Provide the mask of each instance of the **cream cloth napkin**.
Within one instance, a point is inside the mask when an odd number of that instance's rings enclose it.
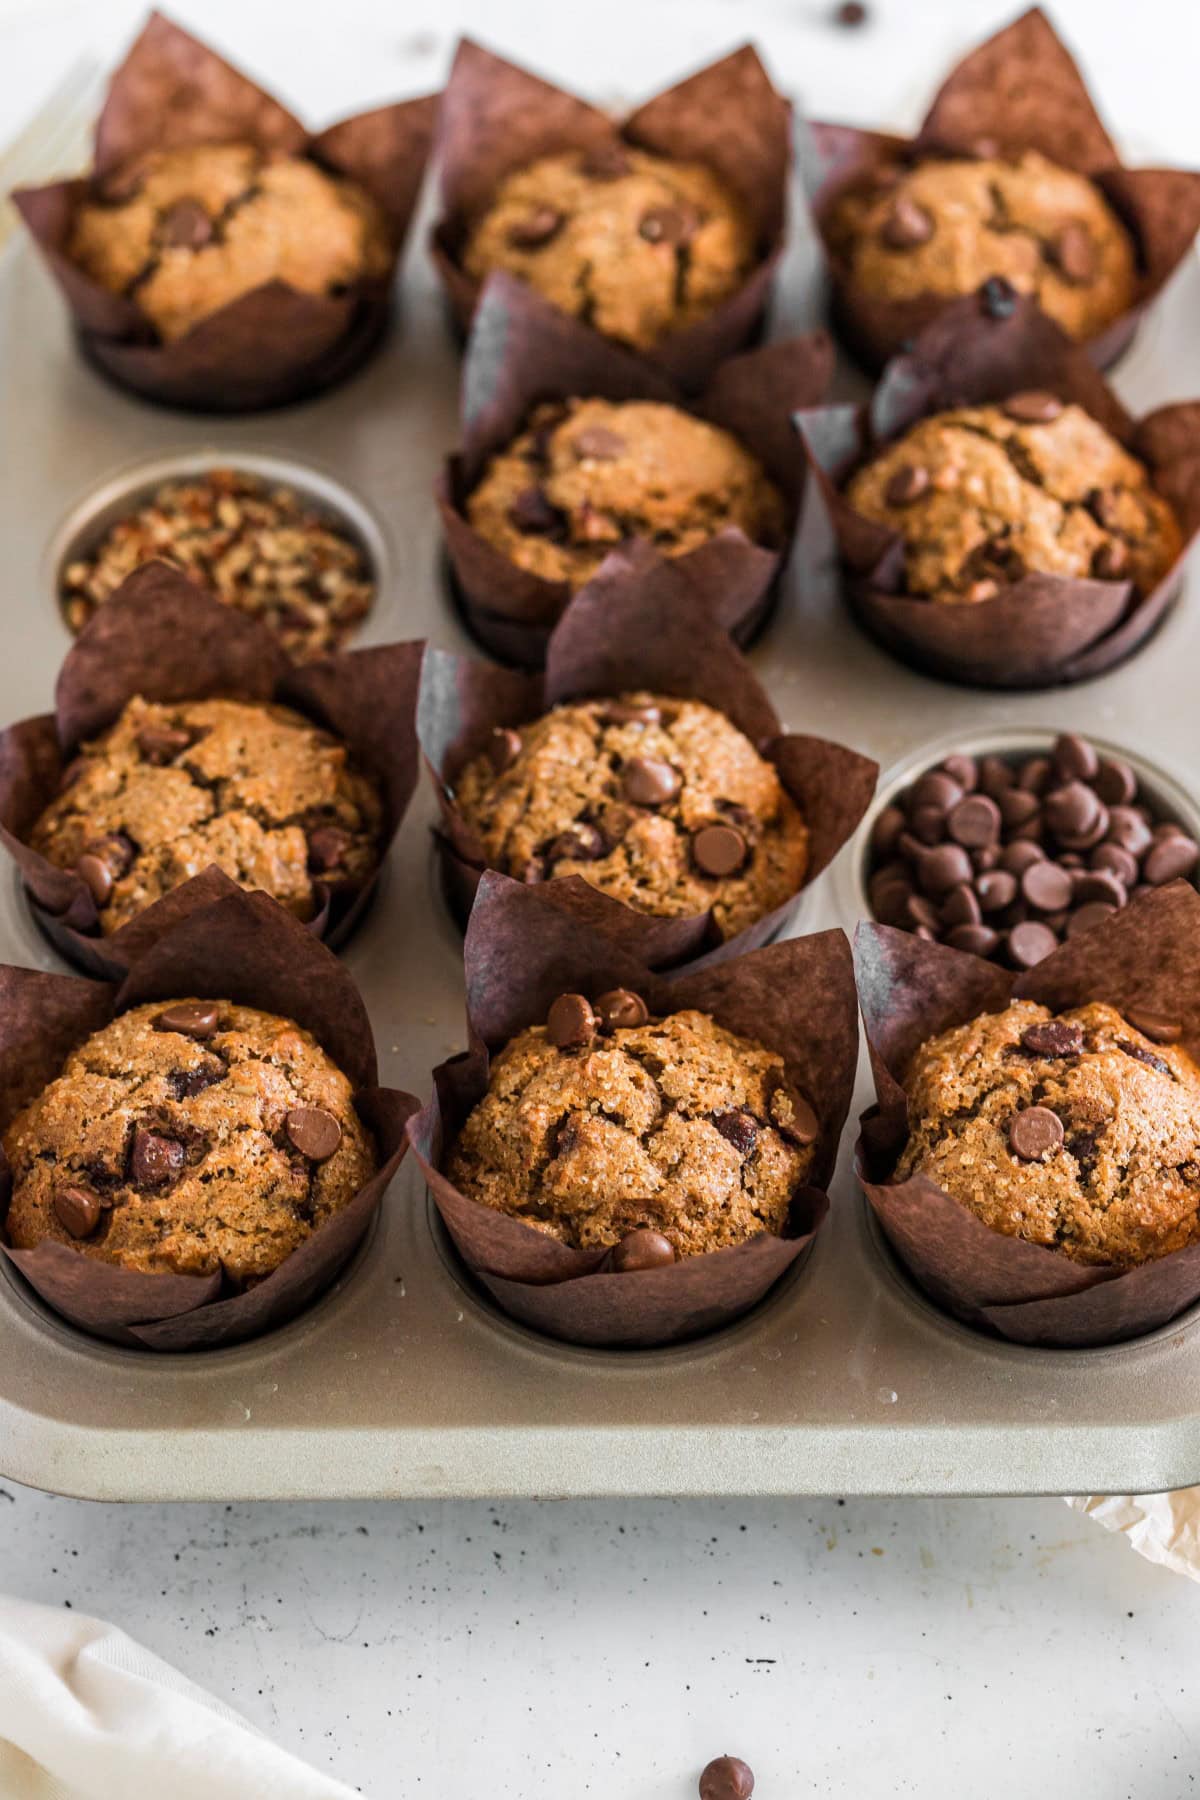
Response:
[[[274,1745],[228,1708],[110,1625],[71,1612],[0,1598],[0,1795],[5,1800],[356,1800],[350,1789],[310,1768]]]
[[[1110,1531],[1123,1534],[1132,1549],[1149,1560],[1200,1582],[1200,1486],[1170,1492],[1132,1496],[1069,1496],[1066,1504],[1091,1518]]]

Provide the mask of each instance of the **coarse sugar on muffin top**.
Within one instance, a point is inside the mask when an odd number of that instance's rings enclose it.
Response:
[[[374,199],[354,182],[323,170],[306,157],[267,152],[243,143],[197,145],[151,152],[109,174],[75,216],[67,255],[102,287],[133,300],[167,342],[176,340],[209,315],[261,285],[277,280],[302,293],[330,295],[361,280],[386,278],[394,254],[387,221]]]
[[[335,892],[361,888],[371,877],[378,861],[383,807],[374,781],[355,766],[344,744],[299,714],[279,705],[220,699],[163,704],[134,697],[111,728],[84,746],[64,774],[62,790],[34,825],[28,841],[47,861],[80,874],[95,899],[102,931],[109,935],[182,883],[214,863],[244,888],[264,890],[302,920],[317,911],[317,885]]]
[[[897,532],[903,538],[907,592],[943,603],[974,603],[995,597],[1002,586],[1030,573],[1131,582],[1138,595],[1149,592],[1181,553],[1182,537],[1174,512],[1152,485],[1147,468],[1080,407],[1031,389],[997,404],[952,409],[924,418],[858,470],[845,488],[845,499],[858,513]]]
[[[740,286],[759,256],[755,228],[743,204],[710,168],[696,162],[679,162],[616,143],[608,146],[546,156],[506,176],[470,228],[462,256],[466,273],[481,281],[494,270],[505,270],[525,281],[560,308],[608,336],[643,350],[701,320]]]
[[[1089,178],[1055,164],[1033,150],[1009,160],[998,157],[930,159],[911,165],[885,163],[869,179],[851,184],[832,209],[826,227],[834,253],[843,263],[846,286],[884,301],[905,302],[931,295],[950,299],[972,293],[990,277],[1004,277],[1018,292],[1035,296],[1041,309],[1075,339],[1091,338],[1136,303],[1138,262],[1132,237],[1099,188]]]
[[[1177,1040],[1183,1033],[1178,1021],[1132,1009],[1127,1018],[1107,1004],[1093,1003],[1055,1015],[1045,1007],[1024,999],[940,1034],[919,1048],[905,1077],[910,1135],[894,1178],[924,1174],[993,1230],[1062,1252],[1078,1262],[1130,1267],[1200,1241],[1200,1069]]]
[[[617,989],[591,1003],[581,995],[564,995],[551,1006],[546,1023],[523,1030],[492,1059],[488,1092],[471,1112],[449,1158],[447,1176],[467,1196],[581,1250],[617,1246],[637,1233],[631,1253],[655,1248],[649,1233],[666,1240],[669,1250],[625,1266],[642,1267],[732,1246],[764,1232],[783,1233],[792,1197],[811,1167],[819,1126],[811,1105],[789,1080],[781,1056],[725,1029],[703,1012],[687,1009],[656,1020],[638,995]]]
[[[574,590],[587,582],[614,548],[635,538],[648,541],[664,554],[679,555],[699,547],[723,529],[739,528],[751,542],[774,548],[782,544],[785,525],[784,502],[758,462],[730,433],[665,403],[642,401],[614,402],[590,397],[539,406],[520,435],[492,459],[465,506],[473,528],[513,563],[545,579],[568,582]]]
[[[466,766],[453,787],[458,811],[479,839],[488,865],[528,882],[575,875],[638,911],[665,918],[711,912],[723,939],[732,937],[795,895],[808,864],[808,828],[773,767],[723,714],[702,703],[638,692],[563,705],[518,729],[496,729],[485,751]]]
[[[119,1016],[72,1052],[59,1075],[12,1124],[2,1139],[14,1183],[5,1228],[13,1248],[30,1250],[47,1241],[71,1246],[84,1256],[134,1271],[200,1276],[219,1272],[237,1290],[261,1281],[355,1195],[377,1170],[376,1150],[355,1109],[351,1084],[307,1030],[282,1017],[225,1001],[191,998],[142,1005]]]

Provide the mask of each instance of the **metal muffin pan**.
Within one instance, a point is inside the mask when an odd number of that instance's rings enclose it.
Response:
[[[851,1172],[852,1116],[824,1230],[806,1267],[733,1328],[686,1346],[652,1352],[591,1351],[553,1343],[500,1316],[474,1286],[435,1225],[414,1164],[405,1162],[371,1241],[326,1297],[280,1332],[242,1346],[188,1357],[125,1352],[89,1340],[51,1316],[12,1275],[0,1281],[0,1473],[73,1495],[122,1499],[681,1494],[1146,1491],[1200,1481],[1200,1335],[1188,1316],[1150,1337],[1106,1351],[1031,1351],[976,1335],[940,1315],[899,1273],[876,1238]],[[311,467],[328,473],[353,521],[378,521],[381,589],[358,643],[424,635],[447,648],[472,649],[444,583],[432,485],[442,454],[456,442],[458,360],[423,253],[417,223],[399,332],[369,369],[323,398],[263,417],[212,421],[148,407],[106,385],[78,359],[58,297],[22,242],[0,260],[0,410],[10,437],[0,501],[9,642],[0,669],[0,718],[45,709],[69,638],[56,601],[55,556],[131,476],[153,480],[161,457],[240,462],[267,455],[300,487]],[[1200,793],[1190,674],[1200,660],[1198,582],[1133,662],[1095,682],[1048,695],[980,694],[913,674],[861,634],[838,601],[831,566],[792,567],[752,658],[788,727],[837,739],[880,759],[884,788],[949,747],[1013,732],[1032,742],[1048,723],[1100,738]],[[434,880],[427,833],[436,809],[426,783],[393,849],[381,894],[344,953],[372,1011],[384,1081],[423,1093],[433,1065],[464,1042],[461,941]],[[1137,409],[1200,392],[1200,268],[1190,259],[1116,372],[1116,386]],[[862,913],[861,842],[848,848],[808,894],[799,928],[852,927]],[[14,876],[0,874],[0,960],[62,967],[35,926]],[[802,230],[785,266],[776,333],[816,316],[811,247]],[[864,385],[846,364],[838,386],[857,397]],[[863,1068],[854,1113],[870,1098]]]

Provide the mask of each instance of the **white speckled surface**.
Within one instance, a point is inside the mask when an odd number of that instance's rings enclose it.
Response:
[[[756,1767],[760,1800],[1046,1795],[1066,1800],[1177,1800],[1196,1791],[1200,1708],[1194,1679],[1198,1589],[1147,1565],[1056,1502],[661,1502],[125,1508],[55,1499],[0,1487],[0,1590],[111,1617],[297,1751],[378,1800],[424,1792],[449,1800],[595,1795],[607,1800],[684,1800],[709,1755],[734,1750]],[[437,83],[460,26],[599,95],[647,88],[747,35],[762,43],[779,80],[833,118],[913,120],[933,73],[1012,10],[994,0],[875,0],[876,23],[860,33],[833,32],[808,0],[608,0],[601,10],[550,0],[406,4],[187,0],[173,9],[318,118]],[[1178,160],[1200,160],[1194,89],[1200,28],[1191,0],[1063,0],[1056,9],[1126,142]],[[80,49],[109,56],[143,10],[136,0],[0,0],[0,143],[13,135]],[[1161,33],[1174,20],[1172,53],[1160,54]]]

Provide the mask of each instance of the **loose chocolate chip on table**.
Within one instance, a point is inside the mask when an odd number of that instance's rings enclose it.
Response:
[[[717,878],[724,878],[738,873],[746,864],[747,846],[742,834],[732,827],[723,825],[709,825],[698,831],[692,839],[692,854],[697,867],[703,874]]]
[[[717,1131],[744,1157],[753,1151],[758,1138],[758,1124],[756,1119],[743,1109],[734,1108],[713,1115],[713,1123]]]
[[[901,507],[909,505],[927,491],[930,485],[930,473],[924,466],[917,464],[903,464],[895,473],[888,482],[885,492],[885,500],[888,505]]]
[[[1167,1044],[1175,1042],[1182,1036],[1183,1027],[1179,1019],[1135,1007],[1125,1009],[1124,1015],[1129,1024],[1154,1043]]]
[[[988,277],[979,290],[980,307],[985,315],[997,321],[1010,317],[1016,309],[1019,297],[1016,289],[1003,276]]]
[[[184,1145],[177,1140],[139,1126],[134,1132],[130,1164],[131,1177],[135,1184],[143,1188],[160,1186],[174,1179],[183,1168],[185,1160]]]
[[[664,206],[649,209],[642,217],[638,228],[640,236],[647,242],[678,245],[687,243],[694,233],[699,221],[693,210],[689,208]]]
[[[616,432],[602,425],[587,426],[575,434],[572,444],[576,454],[580,459],[602,461],[613,460],[624,454],[627,448],[626,440]]]
[[[495,727],[490,734],[486,752],[489,761],[496,774],[501,774],[515,762],[520,754],[522,746],[522,741],[519,733],[511,728]]]
[[[1069,871],[1050,861],[1044,859],[1031,865],[1023,874],[1021,880],[1021,892],[1030,905],[1040,912],[1055,913],[1070,905],[1073,894],[1073,882]]]
[[[960,845],[967,848],[981,848],[995,843],[1000,838],[1002,821],[1000,809],[994,800],[984,794],[974,793],[963,798],[949,812],[947,822],[948,834]]]
[[[1155,888],[1186,876],[1193,871],[1200,856],[1200,847],[1186,835],[1160,837],[1148,850],[1141,867],[1142,880]]]
[[[606,1031],[635,1028],[647,1022],[650,1012],[641,996],[627,989],[613,989],[599,996],[594,1003],[594,1010],[601,1028]]]
[[[95,1231],[99,1223],[102,1208],[98,1197],[88,1189],[77,1185],[68,1185],[55,1190],[52,1204],[55,1217],[71,1237],[78,1239],[88,1238]]]
[[[622,776],[623,796],[632,804],[649,807],[656,807],[667,803],[676,796],[682,784],[680,775],[671,764],[657,758],[633,758],[625,765]]]
[[[669,1239],[662,1234],[647,1228],[640,1228],[626,1234],[611,1251],[611,1267],[613,1272],[621,1273],[646,1271],[674,1264],[676,1257],[674,1247]]]
[[[1068,221],[1045,245],[1046,258],[1058,269],[1064,280],[1073,285],[1084,285],[1092,279],[1096,271],[1096,257],[1094,241],[1086,226],[1078,221]]]
[[[750,1767],[741,1759],[726,1754],[708,1763],[699,1779],[699,1800],[749,1800],[754,1790],[754,1777]]]
[[[333,1155],[341,1142],[342,1128],[337,1118],[322,1108],[302,1107],[289,1110],[285,1119],[286,1134],[293,1146],[310,1161],[323,1162]]]
[[[597,1028],[597,1018],[592,1006],[584,996],[576,993],[567,993],[556,998],[549,1008],[546,1023],[547,1038],[554,1046],[561,1049],[580,1048],[592,1042]]]
[[[172,762],[181,752],[189,748],[193,740],[190,732],[183,729],[164,727],[146,727],[137,734],[137,745],[143,759],[155,766],[165,766]]]
[[[1048,423],[1058,418],[1063,410],[1063,403],[1055,394],[1041,390],[1026,390],[1008,397],[1003,403],[1002,409],[1007,416],[1017,422],[1033,424]]]
[[[86,885],[97,908],[105,906],[111,896],[114,884],[114,877],[107,863],[100,857],[91,853],[85,853],[77,860],[75,872]]]
[[[318,826],[308,834],[308,863],[313,872],[324,873],[331,872],[341,865],[352,840],[349,833],[336,826]]]
[[[214,224],[200,200],[190,197],[183,197],[172,204],[161,217],[160,236],[162,244],[169,248],[199,249],[211,241],[214,235]]]
[[[519,492],[509,507],[508,514],[509,520],[517,530],[530,535],[547,535],[559,529],[561,522],[561,515],[541,490],[534,485]]]
[[[207,1039],[216,1033],[219,1022],[219,1009],[216,1003],[208,1002],[179,1003],[166,1009],[154,1018],[154,1028],[159,1031],[176,1033],[196,1039]]]
[[[1082,1053],[1084,1046],[1084,1033],[1080,1026],[1053,1020],[1034,1024],[1026,1028],[1021,1037],[1021,1048],[1033,1055],[1052,1058],[1078,1056]]]
[[[1057,948],[1057,940],[1053,931],[1044,923],[1029,920],[1015,925],[1008,933],[1005,942],[1010,959],[1016,967],[1026,969],[1034,967]]]
[[[1016,1113],[1009,1122],[1008,1131],[1009,1146],[1014,1155],[1024,1161],[1040,1161],[1063,1144],[1065,1134],[1062,1122],[1056,1113],[1045,1107],[1034,1106]]]
[[[926,210],[907,196],[900,196],[893,203],[880,228],[880,237],[887,248],[899,250],[917,247],[929,241],[934,233],[934,220]]]
[[[842,0],[841,4],[837,6],[834,12],[834,22],[843,27],[855,28],[865,23],[869,16],[868,7],[860,0]]]
[[[551,206],[539,206],[523,218],[513,223],[508,232],[508,242],[512,247],[522,249],[535,249],[544,246],[556,236],[565,222],[563,214]]]

